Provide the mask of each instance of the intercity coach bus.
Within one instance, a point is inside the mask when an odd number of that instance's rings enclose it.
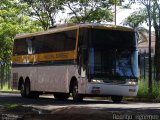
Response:
[[[55,27],[46,31],[33,33],[28,34],[16,35],[14,42],[12,62],[12,88],[20,90],[21,96],[24,97],[39,97],[39,95],[46,93],[52,93],[56,99],[68,99],[69,96],[72,95],[74,101],[79,101],[88,96],[111,97],[113,102],[120,102],[124,96],[137,96],[138,86],[137,84],[138,80],[138,56],[137,39],[136,34],[134,30],[130,28],[119,26],[96,24],[66,24],[59,26]]]

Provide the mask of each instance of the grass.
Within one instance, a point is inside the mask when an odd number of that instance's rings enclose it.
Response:
[[[6,83],[3,85],[3,89],[0,89],[0,91],[13,92],[17,92],[19,90],[14,90],[8,87],[8,83]]]
[[[148,85],[147,81],[141,80],[139,80],[138,85],[139,90],[138,88],[138,90],[137,97],[140,98],[147,98],[148,96]]]
[[[153,99],[160,101],[160,82],[153,82],[153,89],[152,87],[153,91],[152,89],[152,95]]]
[[[19,105],[17,104],[3,104],[4,107],[8,109],[13,109],[17,107]]]
[[[154,81],[153,80],[152,87],[152,96],[149,96],[148,93],[148,80],[139,80],[138,84],[139,88],[137,95],[137,98],[142,99],[146,99],[157,102],[160,102],[160,82]]]

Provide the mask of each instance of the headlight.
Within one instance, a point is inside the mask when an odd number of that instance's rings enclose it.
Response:
[[[136,79],[126,79],[126,84],[133,85],[137,85]]]
[[[136,82],[131,81],[127,82],[129,85],[136,85],[138,83]]]
[[[91,82],[98,83],[103,83],[103,80],[97,80],[93,79],[92,81],[91,79]]]

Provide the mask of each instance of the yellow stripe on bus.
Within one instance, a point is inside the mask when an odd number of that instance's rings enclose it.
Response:
[[[39,54],[38,59],[38,61],[45,61],[60,60],[67,60],[76,59],[76,52],[75,51],[72,51],[68,52],[55,52],[51,53]]]
[[[45,53],[41,54],[27,55],[25,55],[13,56],[12,61],[14,63],[29,63],[36,62],[47,61],[62,60],[72,60],[77,58],[77,54],[75,50],[74,51],[60,52]]]
[[[13,56],[12,59],[12,63],[27,63],[27,56],[29,55],[19,55],[17,56]]]

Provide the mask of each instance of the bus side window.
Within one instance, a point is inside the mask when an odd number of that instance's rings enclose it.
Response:
[[[33,38],[32,41],[32,48],[33,54],[39,53],[42,52],[43,38],[43,36],[37,36]]]
[[[69,31],[65,32],[66,36],[66,40],[65,43],[66,45],[64,49],[67,50],[74,50],[76,45],[76,32],[78,31],[75,30],[71,30],[73,31]]]
[[[17,39],[16,41],[15,39],[14,46],[13,55],[26,55],[27,53],[27,44],[25,39]]]

